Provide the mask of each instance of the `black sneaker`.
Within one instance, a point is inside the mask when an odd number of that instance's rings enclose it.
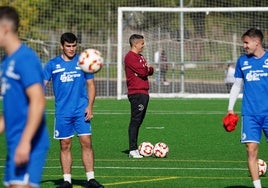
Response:
[[[64,181],[64,182],[60,184],[57,188],[72,188],[73,187],[71,183],[67,181]]]
[[[86,188],[104,188],[104,186],[99,183],[99,182],[94,179],[89,179],[91,180],[87,181],[86,186]]]

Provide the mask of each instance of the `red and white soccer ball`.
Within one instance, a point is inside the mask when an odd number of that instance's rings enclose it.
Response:
[[[89,73],[96,73],[101,70],[101,69],[103,66],[103,58],[101,52],[95,49],[85,49],[80,55],[78,65],[84,72]]]
[[[139,153],[145,157],[148,157],[152,155],[154,150],[154,146],[149,142],[143,142],[139,145],[138,150],[139,148]]]
[[[259,172],[259,176],[263,176],[266,172],[267,168],[267,165],[265,161],[261,159],[258,159],[258,164]]]
[[[167,156],[168,155],[169,149],[168,145],[162,142],[157,142],[159,143],[155,144],[154,149],[154,156],[159,158],[163,158]]]

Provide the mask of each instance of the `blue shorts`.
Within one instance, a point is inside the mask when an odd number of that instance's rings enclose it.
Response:
[[[91,124],[89,121],[85,121],[85,117],[83,116],[66,117],[62,117],[56,116],[54,126],[54,138],[57,139],[64,139],[73,137],[75,133],[75,131],[78,136],[85,135],[91,135]]]
[[[250,143],[248,142],[260,143],[262,132],[263,131],[266,137],[266,141],[268,141],[268,116],[242,116],[242,120],[241,139],[241,143]]]
[[[11,152],[9,152],[6,161],[5,173],[4,182],[5,186],[8,186],[12,184],[25,185],[29,184],[33,187],[34,187],[38,188],[42,177],[43,171],[43,169],[47,155],[48,148],[43,148],[45,149],[37,149],[32,151],[30,155],[30,160],[27,164],[23,166],[17,167],[14,162],[14,155],[15,149]]]

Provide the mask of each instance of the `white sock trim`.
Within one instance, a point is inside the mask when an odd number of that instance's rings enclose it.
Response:
[[[64,181],[69,181],[67,182],[72,183],[71,180],[71,174],[63,174],[63,177]]]
[[[260,179],[256,180],[253,181],[254,188],[262,188]]]
[[[92,179],[96,178],[94,176],[94,171],[90,171],[92,172],[86,172],[87,180],[88,182],[91,178]]]

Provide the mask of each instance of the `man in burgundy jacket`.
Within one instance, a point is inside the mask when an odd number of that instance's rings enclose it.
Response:
[[[126,55],[124,60],[125,68],[126,80],[128,91],[128,97],[131,107],[131,116],[128,130],[129,140],[129,158],[142,158],[143,156],[139,154],[138,148],[138,144],[137,144],[139,129],[142,123],[145,116],[149,100],[149,95],[148,91],[149,89],[149,85],[148,76],[153,75],[154,69],[148,64],[147,64],[145,59],[141,53],[143,49],[144,45],[144,36],[137,34],[133,34],[129,39],[130,47],[131,47],[130,51]]]

